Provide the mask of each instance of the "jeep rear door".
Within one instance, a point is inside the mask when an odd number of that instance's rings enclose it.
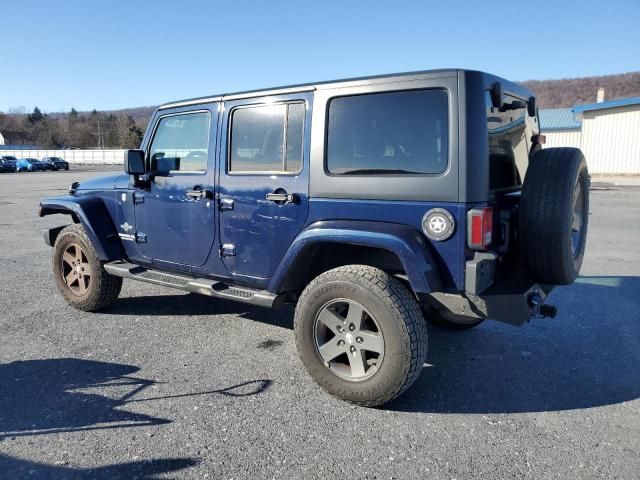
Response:
[[[223,265],[236,277],[251,277],[257,283],[272,276],[288,248],[304,225],[308,214],[308,178],[309,164],[308,143],[313,95],[310,91],[292,94],[225,101],[221,133],[221,152],[219,165],[220,249]]]

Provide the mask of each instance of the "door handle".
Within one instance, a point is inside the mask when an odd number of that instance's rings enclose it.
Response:
[[[271,201],[278,204],[291,203],[295,202],[296,198],[297,197],[293,194],[281,193],[272,193],[266,193],[266,200]]]
[[[209,190],[197,188],[196,188],[189,190],[186,192],[186,196],[192,199],[199,200],[207,198],[211,199],[212,197],[213,199],[213,193]]]

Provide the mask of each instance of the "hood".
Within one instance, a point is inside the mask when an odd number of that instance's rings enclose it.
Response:
[[[128,182],[128,175],[124,173],[120,173],[118,174],[94,178],[85,180],[79,183],[79,186],[77,187],[77,191],[86,190],[112,190],[116,188],[116,184],[120,182],[123,177],[127,177]]]

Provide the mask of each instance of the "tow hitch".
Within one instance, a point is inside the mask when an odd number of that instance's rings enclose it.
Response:
[[[554,318],[557,314],[557,307],[549,304],[545,304],[542,296],[538,290],[534,290],[529,296],[527,300],[529,305],[529,322],[531,319]]]

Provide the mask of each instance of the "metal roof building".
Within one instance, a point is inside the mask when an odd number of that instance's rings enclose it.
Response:
[[[575,118],[572,108],[560,108],[558,109],[544,109],[539,111],[540,127],[546,131],[554,131],[573,130],[581,128],[581,122]]]
[[[545,147],[568,146],[581,148],[585,155],[591,173],[602,174],[640,174],[640,96],[615,100],[604,101],[583,105],[577,105],[572,108],[539,110],[541,132],[547,137]]]

